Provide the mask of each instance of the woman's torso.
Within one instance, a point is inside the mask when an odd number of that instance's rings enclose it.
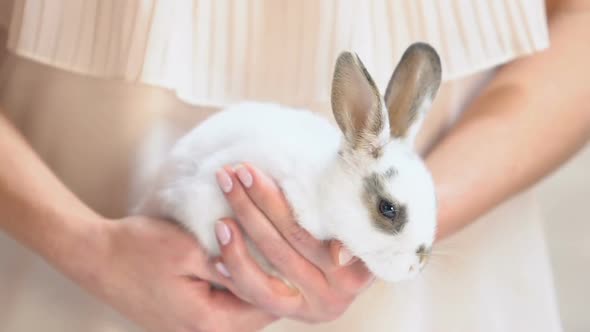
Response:
[[[9,43],[14,53],[6,56],[0,73],[0,105],[56,174],[89,205],[109,217],[124,216],[134,189],[133,180],[150,174],[152,164],[138,171],[137,164],[143,153],[152,149],[166,150],[171,138],[178,137],[218,109],[220,104],[247,98],[276,101],[313,110],[331,119],[328,95],[333,54],[347,46],[357,50],[381,86],[385,83],[402,49],[413,40],[431,40],[449,53],[443,56],[447,75],[418,140],[418,149],[425,151],[440,138],[488,76],[494,64],[546,47],[545,30],[541,15],[531,14],[526,9],[543,10],[539,1],[460,2],[469,9],[458,8],[459,1],[443,3],[422,1],[372,2],[370,6],[358,7],[351,2],[250,2],[240,5],[231,2],[129,1],[17,1]],[[392,286],[378,283],[359,298],[342,320],[308,330],[387,331],[396,327],[405,331],[466,330],[495,331],[532,327],[530,320],[540,316],[538,330],[555,332],[558,323],[552,297],[550,276],[534,204],[529,193],[509,201],[439,246],[451,254],[436,260],[435,267],[414,283]],[[1,281],[0,328],[18,332],[42,328],[46,331],[120,331],[131,326],[105,306],[97,303],[32,255],[8,239],[0,238]],[[81,18],[66,20],[81,33],[75,36],[59,34],[70,29],[55,24],[57,18],[77,14]],[[299,331],[304,327],[294,322],[283,322],[269,329],[273,331]],[[472,24],[475,16],[481,18],[477,33],[459,25]],[[514,238],[509,248],[498,248],[498,241]],[[186,12],[178,22],[171,22],[167,15]],[[410,21],[422,13],[433,20]],[[446,32],[436,32],[433,23],[446,26]],[[220,35],[229,49],[210,37]],[[334,36],[327,27],[341,31],[341,35]],[[355,14],[355,24],[343,19]],[[538,251],[531,261],[529,248]],[[294,20],[303,17],[300,30]],[[390,36],[399,36],[394,41],[386,42]],[[532,274],[537,275],[533,284],[529,281]],[[443,24],[452,17],[454,24]],[[187,58],[187,42],[191,49]]]

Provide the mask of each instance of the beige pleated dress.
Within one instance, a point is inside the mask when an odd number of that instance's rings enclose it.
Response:
[[[150,163],[137,166],[149,152],[168,149],[167,140],[182,134],[222,106],[241,100],[269,101],[309,108],[330,118],[329,93],[334,60],[341,50],[357,51],[382,90],[405,48],[413,41],[429,41],[442,55],[444,83],[417,143],[424,152],[449,128],[496,67],[508,61],[547,49],[549,41],[543,1],[539,0],[431,0],[368,1],[304,0],[244,1],[214,0],[0,0],[0,39],[4,39],[9,51],[0,53],[0,105],[56,174],[91,207],[111,218],[124,216],[141,179],[150,175]],[[402,331],[411,332],[444,331],[463,332],[522,331],[561,332],[549,262],[533,189],[506,202],[437,246],[446,255],[435,258],[420,278],[391,286],[378,282],[359,297],[343,317],[329,324],[311,326],[284,320],[269,327],[267,331]],[[34,255],[0,233],[0,332],[106,332],[139,331],[133,324],[89,296]]]

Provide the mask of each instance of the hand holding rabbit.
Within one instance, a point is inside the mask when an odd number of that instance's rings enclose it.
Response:
[[[325,309],[329,282],[308,284],[308,280],[318,280],[333,268],[333,260],[305,255],[308,246],[292,244],[292,249],[277,245],[286,231],[320,247],[323,240],[338,240],[376,276],[391,282],[414,277],[425,266],[434,239],[436,224],[436,200],[432,179],[422,160],[413,150],[413,142],[440,84],[441,70],[438,55],[429,45],[418,43],[409,47],[393,74],[383,99],[359,57],[350,53],[342,53],[336,62],[332,90],[332,109],[339,128],[308,112],[271,104],[245,103],[235,105],[213,116],[178,141],[164,164],[153,190],[140,207],[140,213],[174,219],[194,234],[212,257],[222,254],[225,265],[216,264],[222,275],[233,275],[232,284],[225,280],[213,282],[223,285],[245,300],[258,304],[273,313],[318,322],[318,313]],[[264,172],[276,181],[287,202],[278,216],[269,215],[268,201],[254,199],[258,209],[249,203],[243,186],[238,186],[234,172],[244,175],[243,182],[247,188]],[[298,290],[291,298],[284,297],[282,301],[272,301],[274,295],[289,292],[278,279],[269,279],[267,273],[289,282]],[[249,247],[249,255],[237,255],[223,245],[227,238]],[[250,275],[238,269],[239,261],[258,262],[262,268]],[[251,294],[249,287],[258,281],[269,281],[271,286],[265,294]],[[359,266],[353,293],[367,282],[369,274]],[[249,236],[241,238],[237,224],[224,218],[237,217]],[[293,221],[288,228],[275,230],[268,219],[279,225],[287,220]],[[301,304],[311,304],[312,309],[301,315]],[[251,166],[243,165],[247,161],[259,167],[262,172],[254,172]],[[301,297],[314,297],[325,301],[301,301]],[[337,315],[344,306],[334,306]],[[349,304],[349,298],[345,298],[338,303]],[[293,232],[295,222],[302,229]],[[235,166],[221,170],[224,165]],[[317,279],[308,276],[317,273]],[[304,257],[299,260],[298,250]]]
[[[376,276],[390,282],[414,277],[425,264],[434,238],[436,226],[436,199],[432,179],[421,158],[414,152],[414,139],[439,87],[441,79],[440,60],[435,50],[426,44],[416,43],[407,49],[393,74],[383,98],[359,58],[352,53],[342,53],[337,60],[332,87],[332,109],[339,129],[312,113],[271,104],[251,103],[238,104],[214,115],[179,140],[166,161],[154,189],[140,208],[140,212],[174,219],[193,232],[212,256],[220,252],[214,233],[215,223],[221,218],[234,216],[214,178],[215,172],[225,165],[235,165],[247,161],[259,167],[278,183],[294,211],[298,223],[318,240],[336,239],[342,242],[352,254],[360,258]],[[251,246],[255,258],[269,273],[275,268]]]
[[[335,241],[321,241],[314,238],[297,223],[283,194],[273,181],[251,165],[242,165],[236,172],[229,167],[217,173],[222,186],[231,187],[225,196],[239,221],[239,225],[233,220],[224,219],[216,225],[222,255],[212,263],[218,269],[216,281],[229,289],[241,298],[280,317],[287,317],[308,322],[323,322],[332,320],[340,316],[348,307],[359,293],[368,286],[374,278],[362,263],[348,254],[341,244]],[[239,249],[245,247],[241,228],[267,259],[280,271],[283,278],[289,280],[297,289],[288,288],[282,281],[260,269],[249,253]]]

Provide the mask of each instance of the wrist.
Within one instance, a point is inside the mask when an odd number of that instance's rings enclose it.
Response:
[[[62,219],[62,228],[56,238],[48,241],[42,241],[46,247],[39,251],[51,264],[69,278],[84,288],[94,292],[96,287],[100,287],[101,282],[100,273],[108,259],[109,238],[108,234],[111,221],[96,215],[87,215],[83,216],[73,216]]]

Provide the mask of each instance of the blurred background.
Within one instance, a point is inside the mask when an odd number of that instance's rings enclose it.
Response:
[[[587,145],[585,149],[556,172],[539,184],[539,194],[541,202],[542,213],[545,220],[545,232],[552,262],[564,330],[568,332],[579,332],[590,331],[590,316],[587,312],[590,295],[590,286],[588,282],[590,278],[590,242],[587,237],[590,233],[590,219],[588,213],[590,194],[590,146]]]

